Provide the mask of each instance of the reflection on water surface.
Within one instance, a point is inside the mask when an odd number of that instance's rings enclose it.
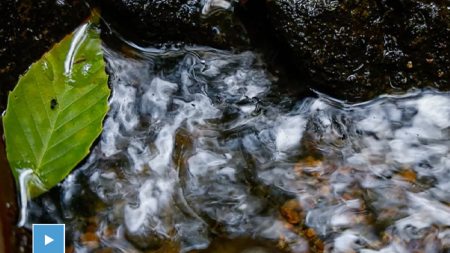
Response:
[[[415,92],[399,97],[383,97],[364,104],[350,105],[324,97],[297,99],[278,96],[277,78],[267,73],[259,57],[251,52],[236,54],[203,48],[169,51],[148,50],[134,57],[106,48],[106,55],[113,93],[110,102],[111,108],[100,140],[84,163],[67,178],[61,186],[29,204],[28,224],[40,222],[59,222],[67,224],[68,252],[239,252],[243,253],[288,252],[440,252],[450,249],[450,94],[431,91]]]

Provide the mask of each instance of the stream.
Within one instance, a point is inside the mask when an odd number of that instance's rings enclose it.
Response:
[[[301,98],[280,92],[278,77],[269,73],[259,55],[251,51],[236,53],[204,47],[144,48],[129,44],[119,49],[105,45],[104,49],[112,92],[109,111],[102,134],[88,158],[60,185],[38,198],[26,203],[22,218],[25,228],[34,223],[66,223],[67,252],[223,252],[261,253],[270,252],[447,252],[450,248],[450,93],[431,90],[414,90],[402,95],[383,96],[361,104],[348,104],[318,93],[314,96]]]

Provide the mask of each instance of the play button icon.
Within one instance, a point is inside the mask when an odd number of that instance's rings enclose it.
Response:
[[[44,237],[44,245],[46,246],[54,241],[54,239],[46,235]]]
[[[33,253],[65,253],[65,224],[33,224],[33,244],[32,249],[33,247]]]

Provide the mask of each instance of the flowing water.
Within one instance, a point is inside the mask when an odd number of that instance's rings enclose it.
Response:
[[[51,222],[66,223],[68,252],[291,252],[447,252],[450,247],[450,94],[433,91],[416,91],[400,96],[385,96],[366,103],[350,105],[321,95],[299,99],[287,93],[280,95],[277,77],[269,74],[259,56],[252,52],[235,53],[199,47],[168,48],[164,50],[126,46],[120,50],[104,46],[112,90],[110,108],[101,137],[86,160],[58,187],[26,205],[24,220],[25,226],[35,223]]]

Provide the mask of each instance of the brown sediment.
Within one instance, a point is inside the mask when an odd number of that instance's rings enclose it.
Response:
[[[299,224],[303,219],[302,209],[298,201],[294,199],[292,199],[283,204],[280,209],[280,212],[285,220],[291,224]]]

